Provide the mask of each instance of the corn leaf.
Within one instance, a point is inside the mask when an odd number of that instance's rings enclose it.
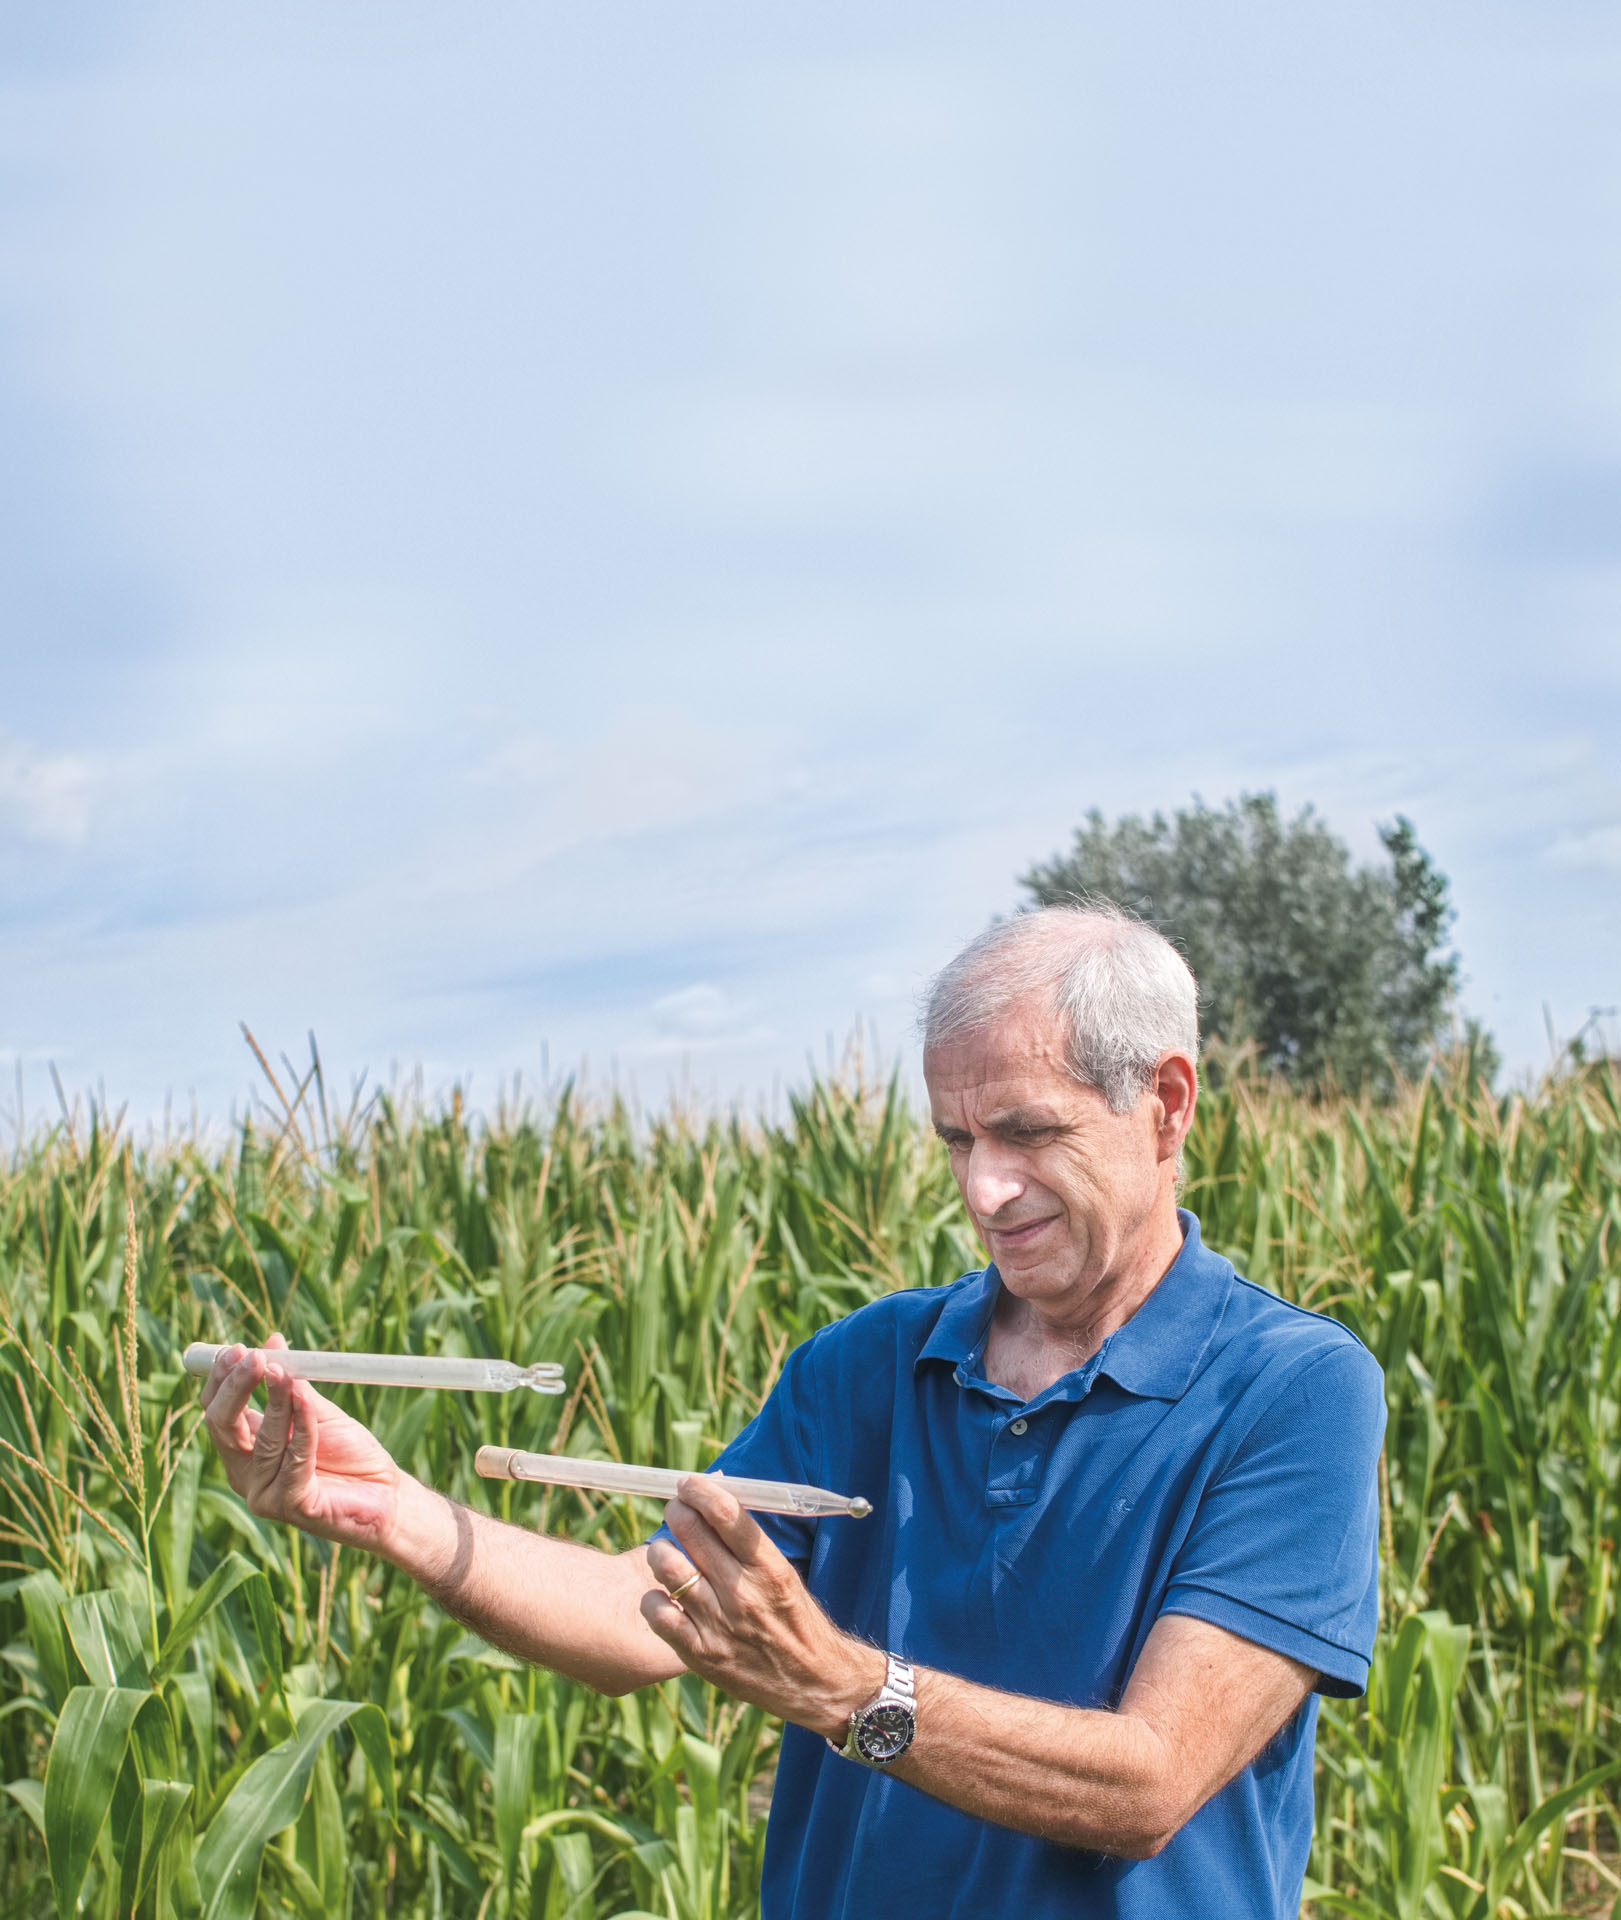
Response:
[[[265,1577],[240,1554],[233,1551],[220,1563],[197,1590],[168,1631],[151,1674],[154,1686],[160,1685],[176,1669],[199,1626],[227,1596],[255,1580],[265,1588],[264,1599],[273,1624],[274,1608]],[[279,1679],[280,1657],[280,1635],[274,1630],[267,1635],[261,1627],[259,1608],[253,1608],[254,1628],[267,1664]]]
[[[45,1827],[42,1783],[31,1778],[24,1778],[7,1783],[4,1788],[5,1793],[21,1807],[43,1839],[45,1835]]]
[[[385,1720],[376,1705],[349,1701],[313,1700],[298,1706],[294,1735],[249,1765],[210,1822],[197,1848],[195,1866],[202,1899],[201,1920],[250,1920],[255,1904],[261,1858],[267,1840],[297,1820],[311,1771],[322,1743],[342,1725],[349,1722],[377,1777],[391,1815],[394,1811],[394,1773]]]
[[[146,1687],[148,1677],[146,1655],[134,1609],[126,1595],[113,1590],[99,1590],[72,1597],[62,1603],[62,1618],[70,1641],[91,1686],[109,1688]]]
[[[529,1818],[536,1744],[540,1728],[539,1716],[528,1713],[502,1715],[495,1726],[493,1780],[495,1826],[506,1886],[510,1893],[517,1883],[517,1868],[524,1828]]]
[[[53,1891],[61,1920],[72,1920],[93,1852],[106,1819],[137,1715],[153,1696],[147,1690],[116,1687],[80,1687],[72,1690],[63,1705],[48,1756],[43,1793],[43,1826]]]
[[[18,1590],[30,1641],[37,1659],[40,1673],[54,1709],[59,1709],[72,1687],[62,1615],[62,1608],[68,1597],[65,1589],[53,1573],[40,1572],[24,1580]]]

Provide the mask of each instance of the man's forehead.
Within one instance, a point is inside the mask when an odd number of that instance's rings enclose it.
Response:
[[[977,1104],[987,1101],[1010,1106],[1032,1103],[1071,1084],[1061,1032],[1055,1019],[1010,1011],[1009,1015],[978,1031],[925,1050],[924,1076],[932,1099],[971,1097]]]

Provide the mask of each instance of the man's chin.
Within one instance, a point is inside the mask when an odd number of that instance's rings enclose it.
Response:
[[[1032,1298],[1068,1291],[1073,1279],[1073,1261],[1067,1257],[1068,1249],[1050,1249],[1043,1255],[1033,1251],[1024,1257],[995,1258],[995,1267],[1010,1291],[1019,1296]]]
[[[999,1269],[1007,1266],[1042,1262],[1053,1258],[1057,1240],[1054,1230],[1059,1224],[1055,1218],[1033,1223],[1030,1229],[1011,1233],[991,1232],[983,1235]]]

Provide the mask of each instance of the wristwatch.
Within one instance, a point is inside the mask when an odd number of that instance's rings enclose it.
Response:
[[[887,1672],[883,1688],[874,1700],[851,1714],[846,1741],[841,1747],[829,1738],[828,1745],[841,1756],[874,1768],[884,1768],[904,1754],[913,1742],[917,1725],[913,1669],[892,1653],[887,1656]]]

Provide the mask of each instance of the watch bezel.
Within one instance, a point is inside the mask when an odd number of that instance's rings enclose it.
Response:
[[[916,1708],[907,1701],[892,1699],[877,1701],[853,1715],[851,1743],[863,1759],[872,1765],[885,1766],[900,1758],[912,1745],[916,1731]]]

